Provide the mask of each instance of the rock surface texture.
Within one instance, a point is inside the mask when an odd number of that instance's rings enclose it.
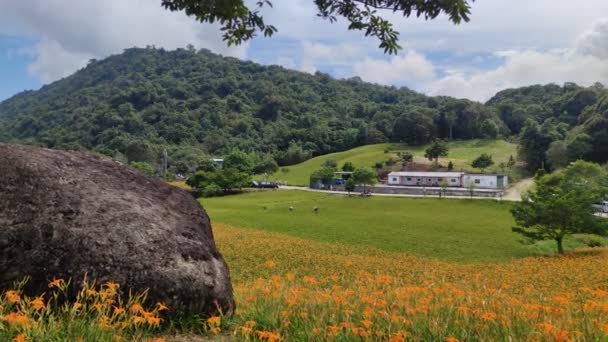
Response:
[[[27,276],[31,278],[25,291],[41,293],[53,277],[71,279],[76,285],[86,278],[98,282],[117,281],[126,294],[128,288],[140,292],[148,289],[148,301],[166,303],[174,314],[187,312],[207,315],[216,312],[219,307],[225,315],[233,312],[235,306],[228,268],[215,245],[208,216],[195,199],[185,191],[168,185],[157,179],[148,178],[129,168],[107,158],[76,152],[68,152],[28,146],[0,144],[0,289],[5,289]]]

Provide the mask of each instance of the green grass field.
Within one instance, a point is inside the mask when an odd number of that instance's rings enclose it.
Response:
[[[554,253],[554,245],[550,242],[532,245],[521,245],[519,236],[510,231],[514,223],[509,211],[510,203],[484,200],[419,199],[376,197],[368,198],[339,196],[301,191],[278,190],[215,198],[202,199],[201,202],[208,212],[213,222],[286,234],[304,239],[364,247],[371,247],[391,252],[396,252],[462,262],[506,261],[521,257]],[[569,240],[568,248],[580,246],[575,240]],[[319,207],[319,215],[313,214],[313,207]],[[294,207],[295,211],[288,211],[290,206]]]
[[[397,158],[394,152],[402,151],[411,151],[415,156],[417,162],[428,162],[424,157],[424,152],[428,145],[411,147],[395,144],[376,144],[355,148],[347,151],[329,154],[313,158],[302,163],[286,167],[290,170],[286,174],[279,172],[271,176],[272,180],[283,182],[292,185],[308,185],[310,174],[321,167],[326,160],[335,160],[340,167],[349,160],[357,167],[370,167],[376,163],[386,161],[390,156]],[[450,142],[450,149],[448,157],[440,159],[441,164],[447,165],[448,160],[452,160],[456,168],[462,168],[466,170],[473,170],[470,164],[473,159],[483,153],[491,154],[496,164],[493,169],[496,170],[499,163],[508,161],[511,155],[516,156],[516,145],[502,140],[468,140]],[[393,152],[389,153],[384,153],[388,148]]]

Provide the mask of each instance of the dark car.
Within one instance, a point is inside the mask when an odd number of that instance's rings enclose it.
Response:
[[[276,183],[265,181],[252,181],[251,183],[251,187],[256,188],[275,188],[273,189],[279,188],[279,185]]]

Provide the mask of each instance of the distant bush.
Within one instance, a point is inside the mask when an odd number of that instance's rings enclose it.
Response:
[[[452,171],[454,169],[454,165],[452,161],[449,161],[447,168],[448,168],[448,171]]]
[[[147,176],[154,176],[154,170],[152,166],[148,163],[146,162],[132,162],[131,161],[130,166],[136,169],[141,173]]]
[[[414,155],[410,152],[404,152],[400,154],[400,156],[403,162],[406,163],[412,162],[414,159]]]
[[[606,245],[606,240],[599,236],[593,235],[582,235],[580,236],[576,236],[576,240],[585,245],[589,247],[601,247],[605,245]]]
[[[343,166],[342,167],[342,171],[347,172],[352,172],[355,168],[352,162],[345,162]]]
[[[203,197],[213,197],[220,196],[224,194],[224,190],[219,186],[218,185],[213,183],[208,185],[204,188],[202,190],[199,194]]]
[[[337,169],[338,165],[338,163],[334,160],[330,160],[332,159],[325,161],[322,166],[327,168],[336,169]]]

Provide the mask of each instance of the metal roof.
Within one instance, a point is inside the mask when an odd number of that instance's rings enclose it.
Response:
[[[393,172],[389,173],[389,176],[415,177],[439,177],[443,178],[454,177],[460,177],[465,174],[463,173],[465,172],[416,172],[401,171],[397,172]]]

